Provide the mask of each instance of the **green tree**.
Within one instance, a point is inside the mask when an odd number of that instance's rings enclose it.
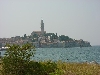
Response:
[[[10,46],[12,45],[7,45],[9,48],[6,52],[4,57],[2,58],[3,64],[3,72],[2,70],[3,75],[29,75],[30,74],[30,70],[29,72],[30,68],[29,65],[31,57],[32,55],[33,57],[35,48],[33,47],[31,46],[33,45],[26,43],[28,44],[26,44],[22,46],[16,45],[14,45]]]
[[[25,33],[24,36],[25,39],[27,37]]]
[[[59,35],[59,40],[62,41],[67,41],[72,40],[74,39],[67,37],[69,36],[62,35],[60,37]]]
[[[4,57],[2,58],[3,64],[2,64],[3,66],[2,75],[52,75],[50,74],[55,75],[59,75],[55,72],[60,69],[57,68],[57,64],[54,62],[49,61],[45,62],[38,62],[31,60],[31,56],[35,56],[34,55],[35,48],[33,47],[31,46],[33,45],[26,43],[28,44],[24,44],[23,46],[15,45],[10,46],[12,45],[7,45],[9,48],[6,52]]]

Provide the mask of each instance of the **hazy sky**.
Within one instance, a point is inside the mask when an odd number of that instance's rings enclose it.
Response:
[[[62,35],[60,34],[66,35],[74,39],[83,39],[84,41],[88,41],[92,44],[90,45],[100,45],[100,0],[0,0],[0,38],[16,36],[17,35],[22,36],[26,33],[28,35],[30,35],[32,31],[38,31],[40,30],[40,26],[41,18],[42,17],[44,21],[45,31],[47,32],[51,32],[58,33],[58,35]]]

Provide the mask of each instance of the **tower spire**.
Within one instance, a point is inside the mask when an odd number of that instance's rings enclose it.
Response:
[[[41,20],[43,20],[43,18],[41,16]]]
[[[41,34],[44,35],[44,26],[43,19],[41,19]]]

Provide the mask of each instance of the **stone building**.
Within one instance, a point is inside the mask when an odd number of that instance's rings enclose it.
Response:
[[[46,34],[46,31],[44,31],[44,24],[42,19],[41,22],[41,31],[34,31],[31,33],[31,37],[32,36],[35,34],[39,36],[44,36],[42,35]]]

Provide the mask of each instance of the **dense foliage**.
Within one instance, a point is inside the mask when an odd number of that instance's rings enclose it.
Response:
[[[30,44],[26,44],[22,46],[16,45],[15,45],[10,46],[12,45],[6,45],[10,48],[6,51],[5,55],[2,60],[3,61],[2,68],[2,75],[50,75],[51,73],[55,73],[56,70],[58,70],[57,65],[56,63],[50,61],[44,62],[46,63],[39,62],[31,61],[31,56],[35,55],[34,54],[34,52],[35,48],[31,46],[33,45]]]
[[[62,35],[60,37],[59,35],[59,40],[62,41],[69,41],[74,39],[67,37],[69,36]]]
[[[26,44],[22,46],[16,45],[11,45],[13,46],[9,45],[6,45],[10,48],[6,51],[5,55],[2,60],[3,62],[3,67],[4,75],[24,75],[28,73],[28,69],[31,67],[28,66],[30,61],[30,57],[34,55],[34,50],[33,52],[34,48],[33,49],[31,44]]]

